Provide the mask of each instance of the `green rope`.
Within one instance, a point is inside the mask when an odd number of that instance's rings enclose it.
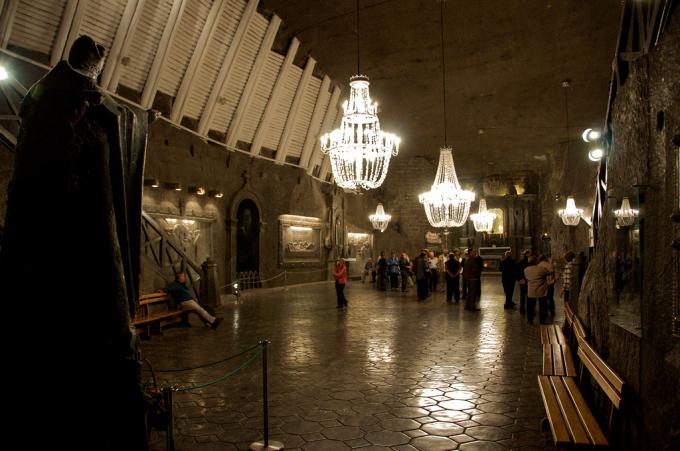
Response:
[[[262,354],[263,348],[261,347],[259,351],[246,361],[242,364],[236,368],[228,372],[216,379],[202,384],[198,384],[186,387],[176,387],[172,389],[175,391],[180,392],[185,391],[189,391],[206,387],[212,385],[216,384],[225,380],[254,363],[258,357]]]
[[[154,370],[154,372],[162,373],[169,372],[180,372],[189,371],[216,365],[230,360],[245,354],[262,345],[259,343],[236,354],[232,355],[220,360],[213,362],[207,363],[192,367],[180,368],[174,368],[166,369]]]

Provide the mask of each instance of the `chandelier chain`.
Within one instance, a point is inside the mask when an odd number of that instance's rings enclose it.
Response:
[[[360,34],[359,30],[360,30],[359,24],[360,24],[359,18],[360,10],[360,0],[357,0],[356,24],[356,30],[357,52],[357,74],[359,75],[361,74],[360,67]]]
[[[441,40],[442,68],[442,81],[443,103],[444,134],[444,147],[447,147],[447,119],[446,96],[445,55],[444,27],[444,0],[440,0],[440,18]]]

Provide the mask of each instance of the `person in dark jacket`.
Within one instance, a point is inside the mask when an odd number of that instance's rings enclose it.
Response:
[[[418,300],[423,300],[427,298],[428,294],[428,287],[429,277],[427,253],[426,250],[421,250],[420,255],[413,260],[413,270],[416,280]]]
[[[182,270],[176,274],[175,280],[166,287],[164,291],[171,296],[177,306],[182,310],[196,314],[202,321],[212,329],[216,329],[222,321],[222,318],[216,317],[207,312],[194,298],[194,296],[186,285],[186,277],[184,272]]]
[[[461,266],[456,253],[450,253],[445,264],[446,271],[447,293],[447,302],[452,302],[452,298],[455,299],[455,303],[459,303],[460,299],[460,280]]]
[[[468,293],[465,305],[465,310],[474,311],[480,310],[477,306],[477,302],[481,297],[481,274],[483,267],[483,261],[475,249],[470,249],[463,270],[463,276],[468,284]]]
[[[515,268],[515,277],[519,284],[520,290],[520,314],[524,315],[526,310],[526,306],[527,292],[528,288],[524,270],[529,266],[529,259],[532,254],[531,250],[526,249],[523,253],[524,258],[518,262]]]
[[[388,263],[383,250],[380,255],[377,265],[378,277],[378,289],[382,291],[386,291],[388,282]]]
[[[515,307],[515,303],[513,301],[514,288],[516,283],[515,270],[516,263],[512,256],[511,251],[506,251],[503,259],[500,263],[499,268],[501,272],[502,283],[506,299],[505,300],[504,309],[511,309]]]

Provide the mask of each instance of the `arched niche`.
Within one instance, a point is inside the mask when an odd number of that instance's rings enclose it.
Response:
[[[236,281],[238,272],[254,271],[261,272],[261,255],[263,224],[262,219],[263,215],[262,204],[257,194],[249,189],[244,188],[235,194],[230,203],[230,212],[227,227],[229,247],[227,254],[228,258],[228,269],[231,281]]]

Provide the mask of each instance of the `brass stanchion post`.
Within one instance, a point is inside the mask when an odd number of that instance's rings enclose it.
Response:
[[[267,365],[267,346],[269,343],[268,339],[260,342],[263,348],[262,356],[263,378],[263,411],[264,433],[264,440],[256,442],[250,445],[250,450],[255,451],[279,451],[285,447],[281,442],[273,441],[269,441],[268,403],[268,388]]]

